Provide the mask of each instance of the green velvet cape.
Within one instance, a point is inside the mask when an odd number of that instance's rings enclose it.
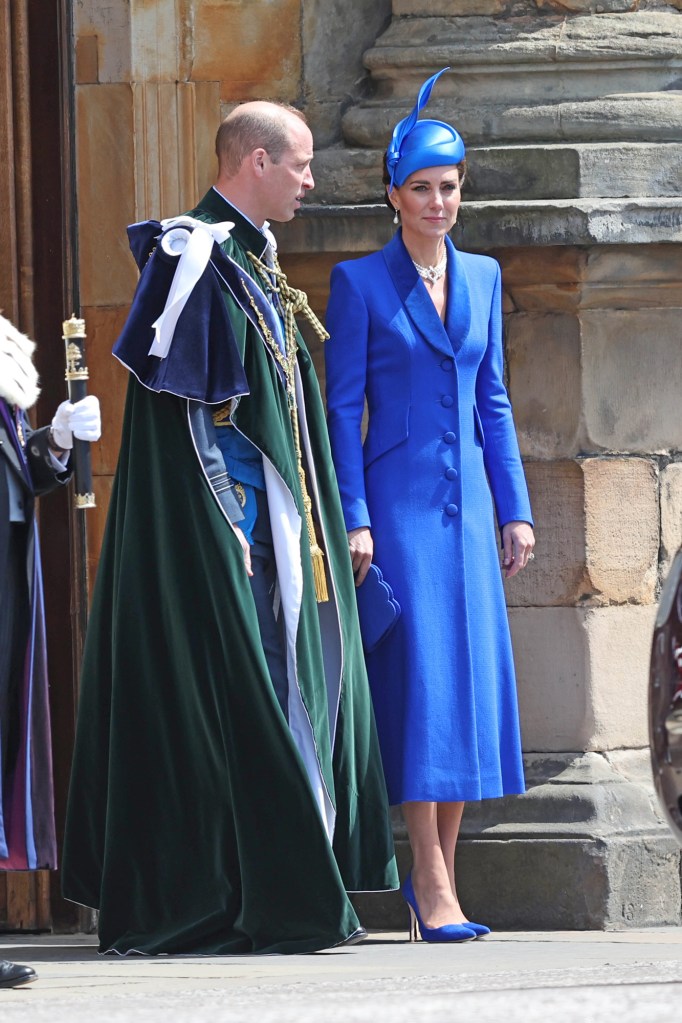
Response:
[[[337,814],[330,844],[302,761],[270,683],[241,549],[204,475],[192,442],[184,398],[151,392],[130,378],[119,461],[98,571],[82,669],[79,716],[62,861],[63,892],[67,898],[99,910],[100,948],[122,952],[164,953],[305,952],[332,946],[349,936],[359,924],[345,891],[384,890],[398,886],[387,801],[358,629],[352,573],[318,386],[310,356],[300,341],[299,362],[320,499],[317,510],[324,528],[328,579],[332,579],[343,643],[343,679],[333,735],[324,676],[323,653],[305,528],[302,537],[303,599],[296,646],[300,692],[313,728],[321,773]],[[226,295],[250,388],[235,417],[239,427],[269,458],[301,507],[301,499],[286,394],[259,333]],[[239,220],[225,251],[249,269],[244,249],[261,236],[213,191],[193,214],[210,220]]]

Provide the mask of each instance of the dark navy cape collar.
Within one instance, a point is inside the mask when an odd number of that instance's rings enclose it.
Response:
[[[131,309],[123,329],[113,348],[113,354],[149,390],[161,391],[211,404],[218,403],[249,391],[234,331],[223,297],[222,288],[228,290],[254,327],[262,334],[261,322],[265,322],[276,341],[278,337],[275,311],[258,284],[246,269],[215,243],[207,268],[197,283],[178,320],[167,357],[162,360],[148,354],[154,338],[153,324],[163,311],[175,273],[177,258],[166,254],[157,242],[163,230],[159,221],[150,220],[128,226],[129,243],[141,273]],[[267,242],[261,232],[212,189],[195,209],[217,223],[230,219],[236,224],[231,235],[241,247],[261,255]]]
[[[447,235],[445,241],[448,253],[447,274],[448,291],[445,322],[442,322],[402,240],[402,233],[400,229],[382,251],[389,273],[413,325],[431,346],[449,356],[460,350],[470,330],[471,312],[469,285],[462,258]]]

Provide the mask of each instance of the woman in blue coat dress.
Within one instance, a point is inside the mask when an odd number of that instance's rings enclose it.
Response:
[[[413,866],[402,891],[424,939],[433,941],[467,940],[489,930],[468,921],[460,906],[455,883],[455,849],[464,802],[524,792],[524,784],[513,659],[501,576],[512,577],[530,561],[534,544],[530,506],[503,374],[499,265],[492,258],[457,251],[447,236],[456,220],[464,171],[464,144],[455,129],[443,122],[417,119],[439,74],[423,84],[414,112],[397,125],[386,156],[386,197],[401,228],[384,250],[334,267],[326,321],[331,338],[326,347],[328,425],[358,587],[374,560],[403,610],[393,630],[366,656],[390,802],[402,805],[413,854]],[[369,427],[363,447],[360,430],[366,400]],[[502,573],[494,515],[502,533]]]

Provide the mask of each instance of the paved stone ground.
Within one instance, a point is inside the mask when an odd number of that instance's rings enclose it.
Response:
[[[421,943],[410,946],[402,933],[373,933],[365,943],[347,949],[304,956],[119,958],[99,957],[92,937],[0,935],[0,957],[31,964],[40,976],[32,986],[0,992],[0,1022],[7,1023],[121,1023],[133,1020],[143,1023],[385,1023],[569,1023],[617,1020],[627,1023],[668,1023],[679,1016],[682,1003],[682,928],[619,932],[498,933],[463,945],[435,947]]]

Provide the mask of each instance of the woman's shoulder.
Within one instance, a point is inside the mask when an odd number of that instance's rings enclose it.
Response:
[[[457,249],[457,254],[468,273],[477,275],[481,277],[495,279],[500,271],[500,267],[498,261],[492,257],[487,255],[467,252]]]
[[[385,264],[381,250],[365,256],[340,262],[333,267],[331,277],[331,283],[334,284],[335,280],[344,279],[358,285],[374,277],[385,269]]]

